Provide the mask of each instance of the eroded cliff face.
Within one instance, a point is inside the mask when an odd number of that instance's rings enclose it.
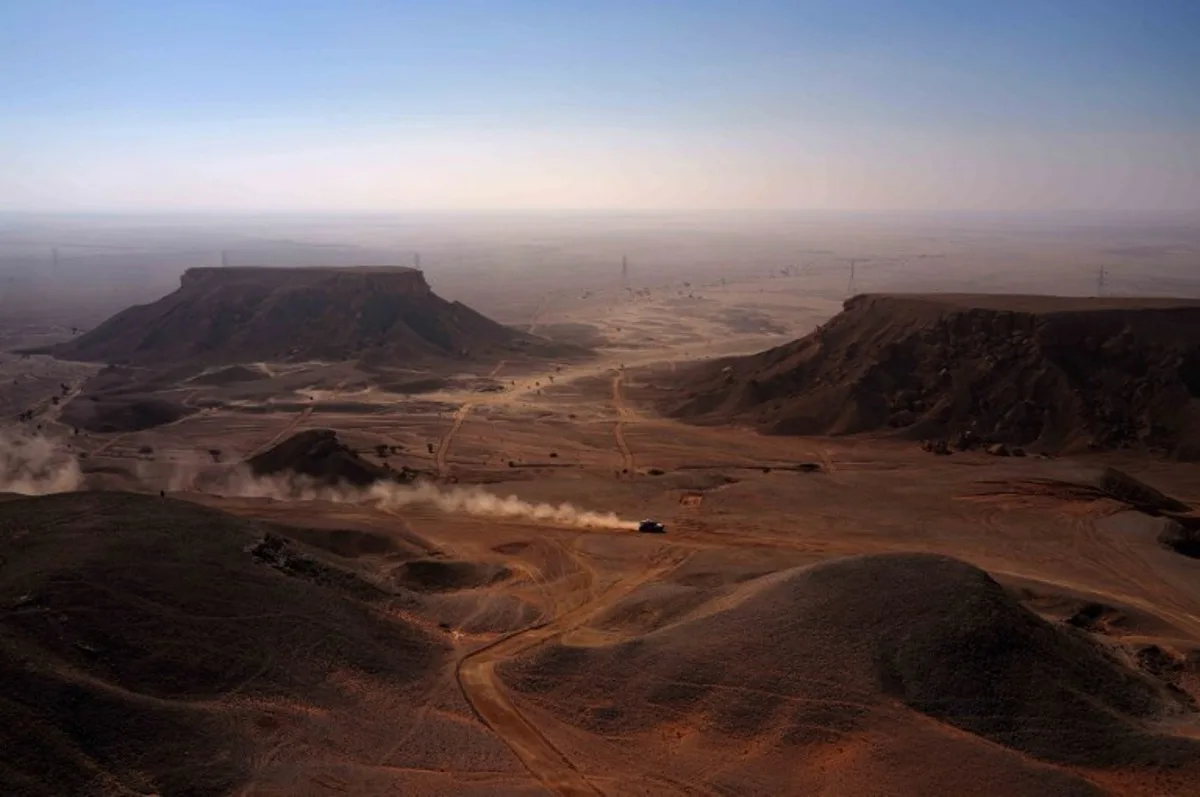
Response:
[[[59,357],[141,365],[237,363],[259,361],[371,359],[379,362],[486,356],[538,346],[536,339],[497,323],[456,302],[448,302],[432,292],[420,271],[406,268],[362,267],[354,268],[195,268],[184,273],[179,290],[153,303],[129,308],[87,333],[51,351]]]
[[[1089,305],[1087,301],[1023,297],[938,298],[864,295],[847,301],[844,311],[810,336],[759,354],[705,365],[683,376],[683,397],[665,400],[666,410],[679,417],[705,422],[733,421],[749,423],[774,434],[837,434],[889,430],[915,437],[949,436],[969,431],[985,440],[1058,450],[1075,447],[1141,447],[1188,458],[1200,457],[1200,303],[1126,300]]]

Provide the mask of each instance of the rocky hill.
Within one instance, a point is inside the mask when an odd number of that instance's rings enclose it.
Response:
[[[299,721],[321,723],[304,754],[314,759],[326,755],[342,764],[369,749],[335,723],[342,711],[362,728],[394,725],[393,711],[412,717],[443,665],[449,648],[439,638],[385,610],[391,596],[359,577],[343,560],[279,534],[285,531],[186,502],[113,492],[65,494],[0,502],[0,603],[0,673],[5,685],[0,701],[0,792],[12,795],[223,795],[243,792],[279,745],[278,738]]]
[[[1194,706],[1166,682],[1131,667],[1119,651],[1068,625],[1048,622],[1032,613],[987,574],[959,560],[928,554],[891,554],[836,559],[763,576],[729,588],[672,583],[633,593],[596,619],[592,634],[560,637],[501,665],[500,673],[522,699],[604,740],[609,755],[650,756],[657,740],[670,739],[670,754],[654,762],[658,772],[684,783],[703,778],[710,791],[733,794],[909,794],[1100,795],[1083,779],[1044,764],[1118,768],[1129,774],[1164,767],[1193,772],[1200,768],[1200,741],[1164,732],[1165,719],[1192,715]],[[654,604],[660,609],[658,626],[645,634],[639,625]],[[713,751],[737,751],[713,769]]]
[[[328,485],[347,484],[356,487],[365,487],[379,481],[411,481],[412,473],[406,469],[398,472],[374,464],[362,458],[339,439],[335,431],[327,429],[313,429],[297,433],[270,449],[248,460],[247,464],[255,475],[282,475],[293,474],[306,477],[318,483]]]
[[[972,433],[979,441],[1011,443],[1043,449],[1138,447],[1189,459],[1200,458],[1200,301],[1157,299],[1097,299],[1049,297],[938,295],[860,295],[845,302],[844,311],[809,336],[755,355],[710,362],[684,372],[662,403],[669,415],[704,423],[749,423],[770,434],[846,434],[891,429],[913,437],[943,437]]]
[[[421,362],[478,357],[491,358],[520,353],[553,355],[563,348],[492,321],[463,304],[447,301],[433,293],[420,270],[389,267],[317,268],[194,268],[184,272],[179,289],[154,303],[128,308],[82,336],[47,350],[65,359],[153,366],[311,360],[365,360],[378,364]]]

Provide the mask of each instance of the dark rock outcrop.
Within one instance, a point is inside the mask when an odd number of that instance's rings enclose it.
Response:
[[[314,429],[298,433],[268,450],[249,459],[247,463],[256,475],[284,475],[291,474],[307,477],[318,483],[328,485],[346,484],[357,487],[365,487],[379,481],[411,481],[413,473],[409,471],[395,471],[374,464],[364,459],[343,443],[332,429]]]
[[[887,430],[915,438],[948,438],[969,434],[974,444],[1004,443],[1043,450],[1143,448],[1190,460],[1200,456],[1200,302],[1187,300],[1106,300],[1048,297],[859,295],[847,301],[843,312],[809,336],[759,354],[704,364],[681,374],[663,408],[676,417],[705,423],[746,422],[772,434],[842,434]]]
[[[459,303],[447,301],[433,293],[420,270],[390,267],[325,268],[255,268],[193,268],[184,273],[179,290],[153,303],[128,308],[87,333],[45,351],[61,358],[160,367],[173,364],[210,365],[263,361],[364,360],[371,364],[491,357],[514,353],[560,354],[570,348],[504,326]]]

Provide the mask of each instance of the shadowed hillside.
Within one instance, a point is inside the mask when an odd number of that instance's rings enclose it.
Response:
[[[1034,794],[1096,794],[1087,784],[1045,764],[1123,768],[1177,769],[1200,766],[1200,741],[1161,735],[1159,720],[1193,711],[1190,702],[1163,682],[1131,668],[1118,655],[1079,630],[1047,622],[1026,609],[983,571],[954,559],[925,553],[849,557],[767,575],[729,588],[708,589],[681,584],[652,586],[654,601],[678,607],[655,631],[638,628],[644,597],[636,593],[595,622],[609,636],[545,645],[502,667],[507,682],[537,706],[618,744],[660,738],[680,728],[695,728],[697,733],[670,764],[682,779],[704,749],[729,751],[730,759],[708,784],[729,793],[963,793],[964,787],[975,793]],[[973,778],[993,767],[1004,768],[1004,787],[991,789]],[[878,746],[881,735],[890,738],[891,753]],[[766,766],[776,755],[791,764]]]
[[[374,685],[411,711],[444,656],[444,647],[424,631],[371,609],[389,597],[353,574],[258,524],[185,502],[119,493],[75,493],[0,503],[0,671],[5,685],[0,701],[0,788],[6,794],[38,795],[99,794],[225,795],[248,777],[256,756],[252,730],[271,706],[312,706],[314,711],[363,711],[354,697],[333,687],[329,678],[340,673]]]
[[[678,378],[678,390],[662,402],[675,417],[706,423],[741,422],[774,434],[843,434],[890,429],[903,430],[906,435],[929,437],[971,432],[984,442],[1005,442],[1051,449],[1075,447],[1140,447],[1191,459],[1200,457],[1200,302],[1184,300],[1102,300],[1047,297],[862,295],[845,302],[844,311],[808,337],[755,355],[716,361],[695,368]]]
[[[497,357],[507,354],[578,353],[578,349],[554,344],[498,324],[462,304],[445,300],[433,293],[419,270],[394,267],[364,267],[356,268],[193,268],[184,273],[179,290],[155,302],[129,308],[82,336],[46,350],[60,358],[153,366],[301,360],[365,360],[377,364]]]

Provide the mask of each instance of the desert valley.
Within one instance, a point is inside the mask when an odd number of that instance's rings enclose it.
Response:
[[[970,291],[987,264],[938,283],[939,263],[910,251],[849,289],[832,246],[822,266],[659,272],[654,282],[588,284],[567,272],[532,279],[431,272],[398,266],[189,268],[174,288],[84,330],[27,316],[8,318],[0,364],[4,491],[0,509],[0,666],[4,674],[2,788],[6,794],[205,795],[471,794],[654,795],[828,794],[1195,795],[1200,771],[1200,300],[1161,295],[1051,296],[1076,277],[1025,272],[1013,291]],[[665,534],[638,533],[643,518],[662,522]]]

